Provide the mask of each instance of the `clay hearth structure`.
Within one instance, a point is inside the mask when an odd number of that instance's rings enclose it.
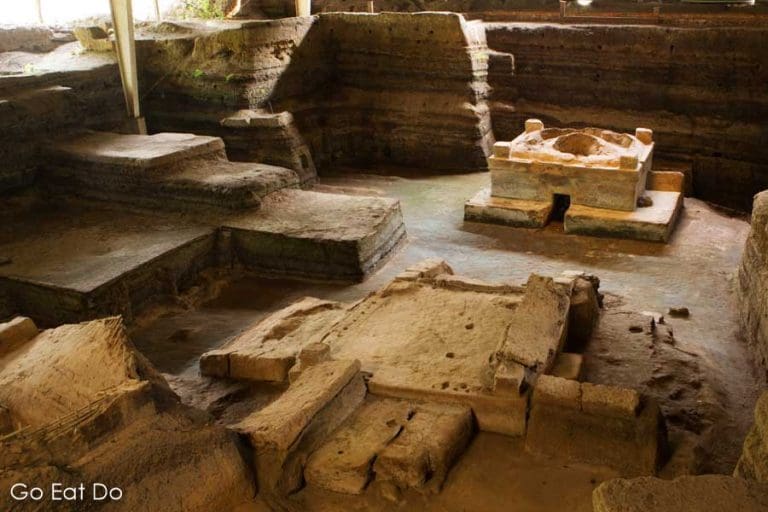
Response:
[[[496,142],[488,162],[491,173],[491,187],[481,191],[465,205],[465,218],[522,227],[539,228],[547,224],[558,209],[564,209],[564,231],[569,233],[630,238],[667,242],[682,207],[682,173],[666,172],[660,176],[652,171],[654,144],[652,130],[638,127],[634,136],[597,128],[546,128],[538,119],[528,119],[525,124],[525,131],[511,142]],[[647,184],[660,182],[663,178],[666,190],[646,190]]]

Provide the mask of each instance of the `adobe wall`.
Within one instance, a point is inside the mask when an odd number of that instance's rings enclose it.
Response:
[[[391,164],[447,170],[486,168],[485,160],[493,143],[487,99],[488,56],[482,23],[465,21],[460,15],[448,13],[390,14],[369,15],[339,13],[310,18],[267,21],[230,22],[221,30],[180,35],[164,40],[147,39],[139,44],[139,63],[144,72],[143,83],[150,85],[147,107],[151,130],[180,127],[208,134],[222,117],[237,109],[260,109],[267,112],[290,111],[320,171],[333,166]]]

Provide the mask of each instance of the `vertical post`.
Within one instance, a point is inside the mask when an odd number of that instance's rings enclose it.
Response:
[[[132,0],[110,0],[117,56],[129,122],[128,129],[134,133],[146,134],[146,127],[145,120],[141,116],[138,89],[138,79],[132,9]]]
[[[368,0],[367,5],[367,11],[370,13],[374,13],[375,11],[374,1],[372,0]]]
[[[41,0],[35,0],[34,5],[36,11],[36,15],[38,23],[42,25],[44,22],[42,11]]]
[[[156,20],[158,23],[162,21],[161,16],[160,8],[159,4],[159,0],[153,0],[154,8],[155,10]]]
[[[296,16],[299,17],[306,17],[311,16],[311,0],[295,0]]]

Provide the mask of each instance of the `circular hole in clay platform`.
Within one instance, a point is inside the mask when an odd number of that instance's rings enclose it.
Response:
[[[569,153],[574,155],[587,156],[600,153],[601,147],[596,137],[582,133],[577,132],[561,136],[552,146],[559,151],[565,153]]]

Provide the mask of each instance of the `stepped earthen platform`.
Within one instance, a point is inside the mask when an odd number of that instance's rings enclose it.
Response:
[[[465,219],[528,228],[543,228],[554,215],[564,209],[564,229],[566,233],[668,242],[683,204],[684,175],[680,173],[667,171],[655,173],[652,169],[654,143],[652,130],[638,128],[634,136],[597,128],[547,128],[537,119],[528,119],[524,133],[510,142],[497,142],[494,146],[494,154],[488,158],[492,183],[465,203]]]
[[[0,266],[0,294],[4,294],[12,312],[28,315],[48,326],[111,314],[121,314],[130,319],[134,307],[159,294],[170,294],[191,284],[200,270],[213,265],[216,229],[209,226],[150,215],[94,208],[64,207],[37,212],[12,220],[0,241],[0,254],[9,262]]]
[[[55,143],[50,150],[51,156],[41,176],[58,190],[96,199],[121,201],[144,206],[180,209],[217,207],[227,209],[238,209],[258,207],[263,197],[276,190],[288,187],[299,187],[299,178],[293,170],[262,164],[229,162],[226,158],[223,141],[216,137],[179,133],[160,133],[153,135],[132,135],[98,132],[91,132]]]
[[[108,314],[120,314],[131,320],[134,310],[159,295],[173,295],[191,286],[201,270],[215,266],[236,264],[262,275],[276,275],[336,281],[360,281],[394,249],[405,233],[398,201],[386,198],[356,197],[296,190],[279,193],[266,201],[265,207],[232,215],[207,214],[191,220],[187,215],[147,213],[102,209],[99,205],[71,206],[40,210],[28,215],[9,216],[0,240],[0,255],[5,263],[0,266],[0,312],[4,316],[14,313],[25,314],[46,325],[85,320]]]
[[[57,142],[50,149],[50,158],[40,175],[44,187],[56,189],[57,207],[37,203],[30,211],[19,211],[11,204],[4,212],[4,229],[0,237],[0,317],[20,312],[48,325],[118,313],[130,320],[134,310],[158,294],[175,294],[191,285],[200,271],[208,267],[238,265],[263,275],[342,281],[361,281],[406,236],[398,200],[386,198],[354,196],[298,190],[299,177],[293,170],[262,164],[228,162],[220,138],[176,133],[137,135],[90,132]],[[87,207],[76,200],[70,208],[62,197],[77,196],[88,200]],[[100,201],[110,202],[106,209]]]
[[[396,199],[344,195],[298,190],[284,190],[266,198],[260,210],[230,216],[221,222],[225,230],[231,234],[232,250],[237,260],[247,267],[264,274],[352,281],[361,280],[384,258],[390,253],[406,235],[399,203]]]

